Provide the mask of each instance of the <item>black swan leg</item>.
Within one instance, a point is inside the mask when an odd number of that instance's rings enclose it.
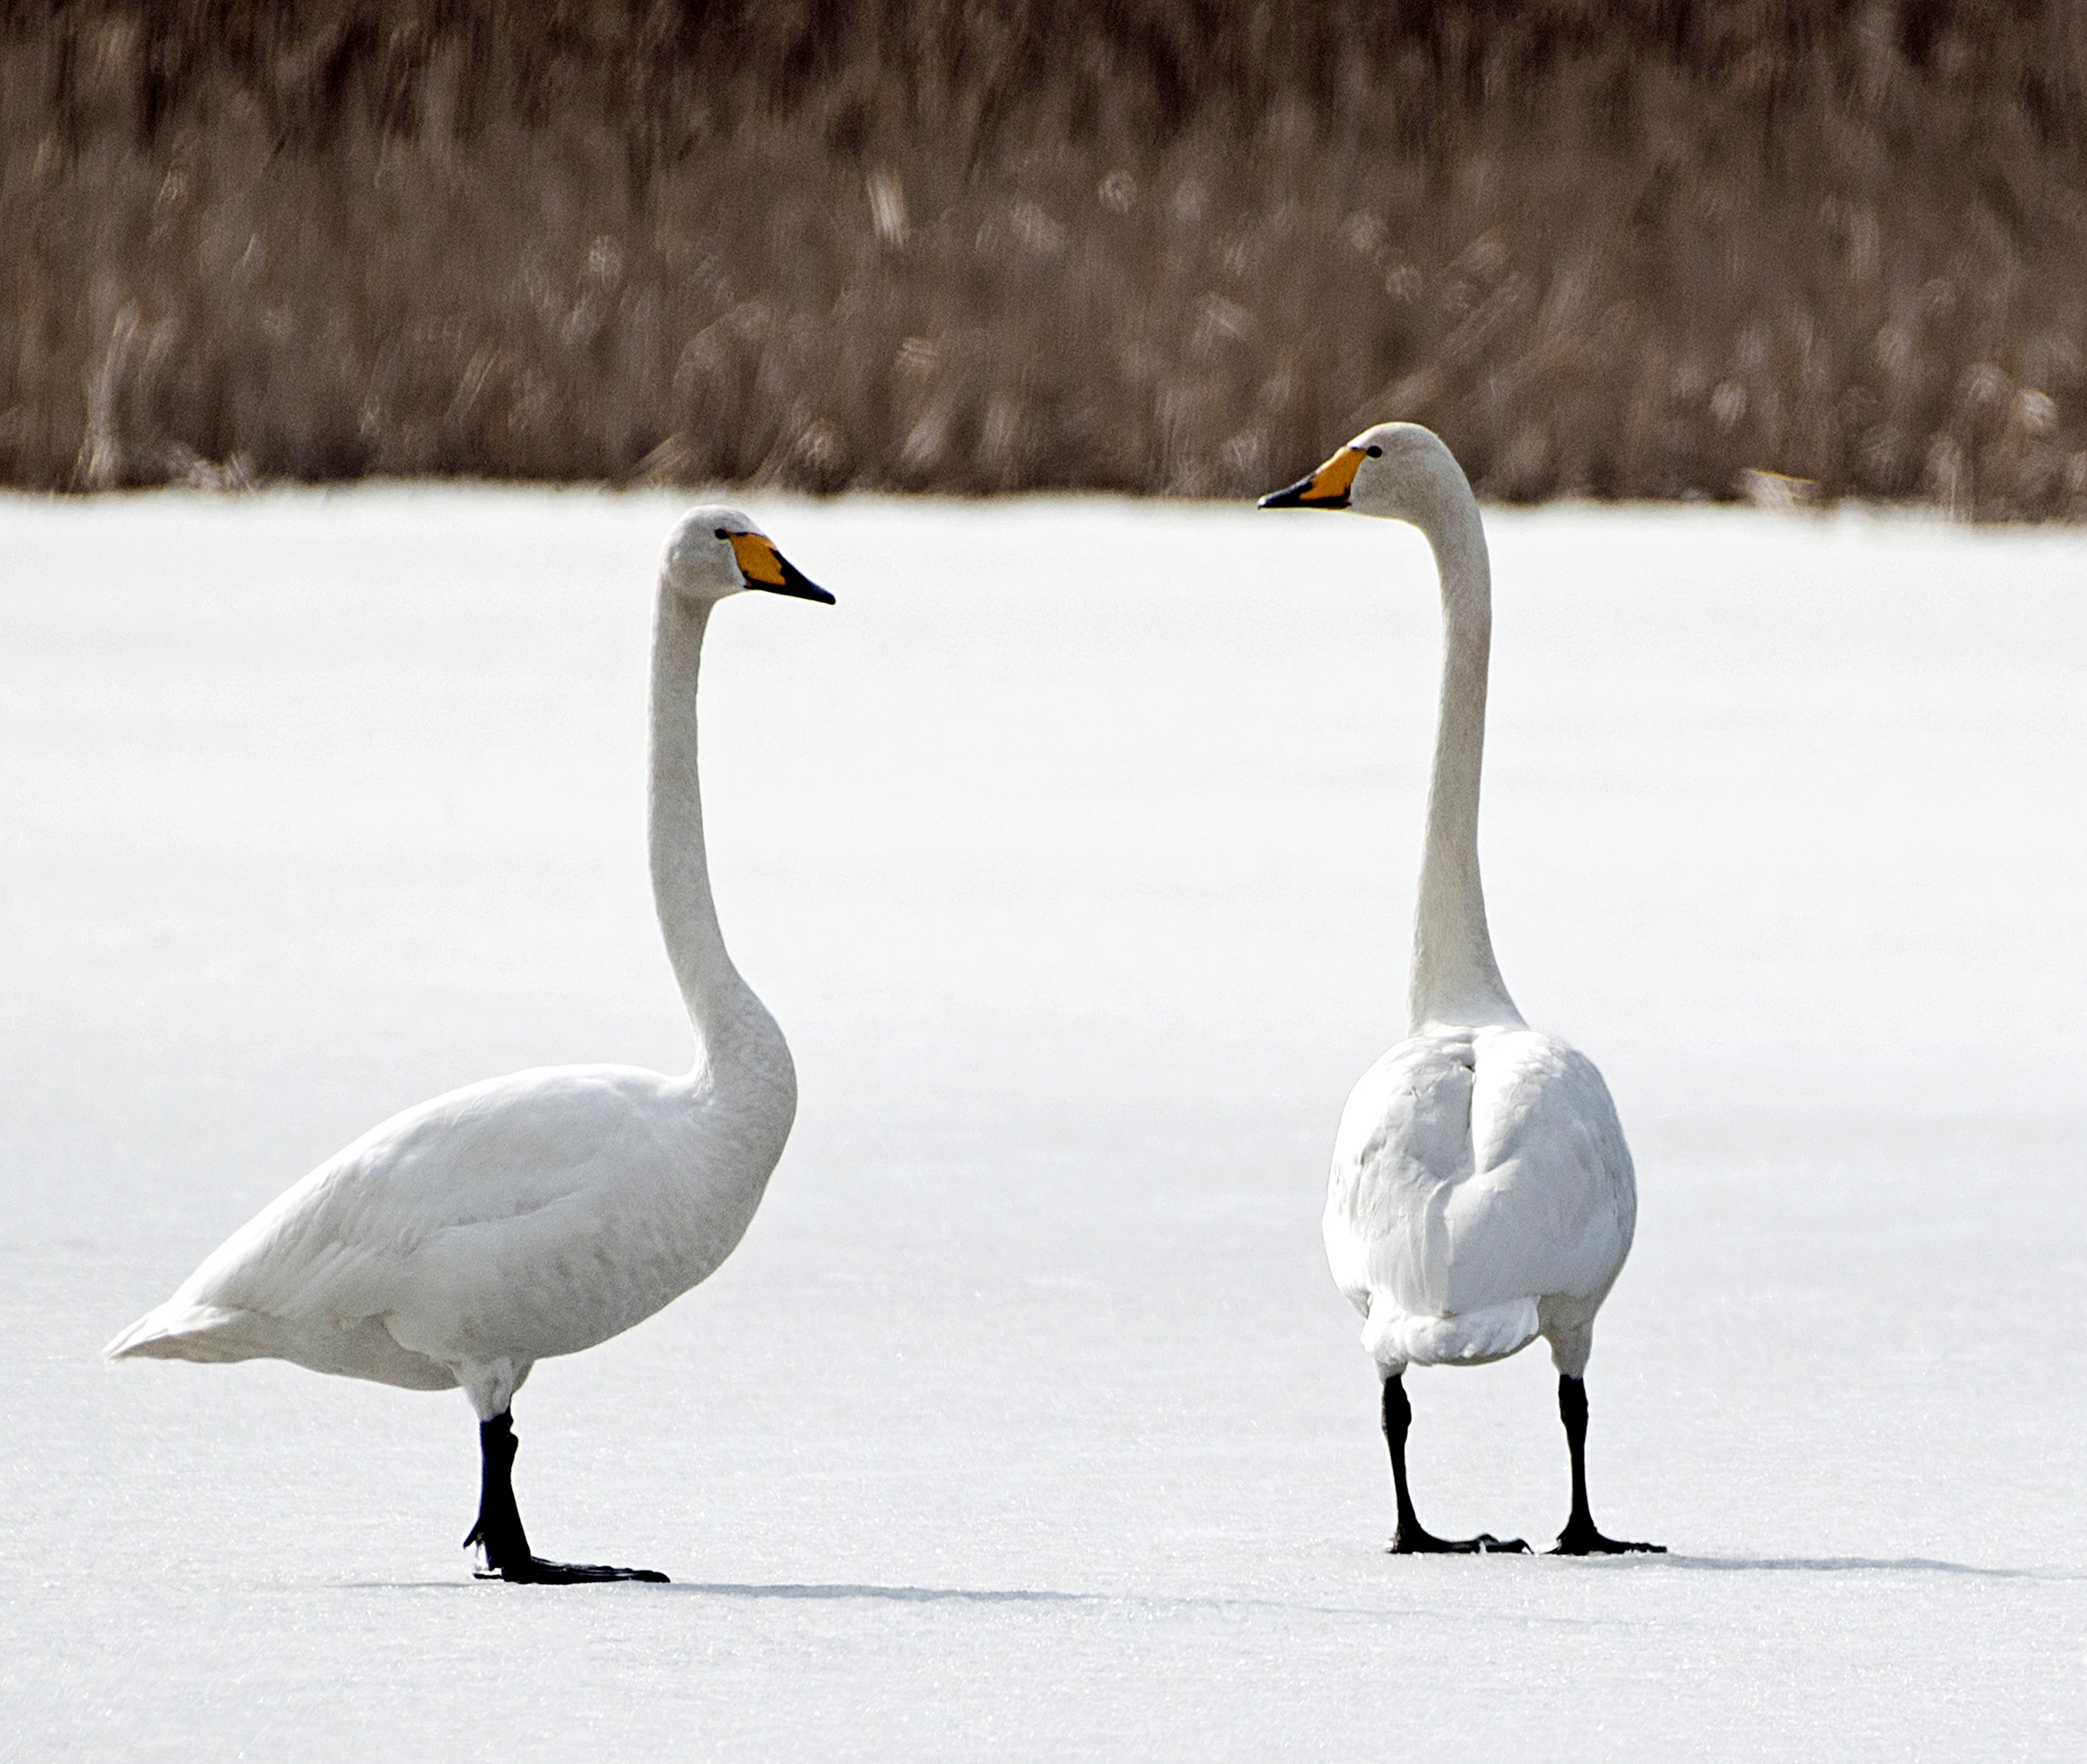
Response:
[[[477,1520],[463,1545],[482,1548],[486,1565],[478,1577],[517,1582],[559,1584],[616,1581],[666,1582],[668,1577],[657,1571],[551,1561],[536,1557],[531,1550],[512,1489],[511,1471],[519,1447],[509,1411],[480,1424],[481,1469],[481,1502]]]
[[[1664,1553],[1666,1547],[1648,1543],[1611,1540],[1599,1532],[1592,1518],[1586,1491],[1585,1448],[1589,1411],[1584,1380],[1568,1375],[1561,1375],[1559,1386],[1560,1411],[1568,1437],[1571,1463],[1572,1510],[1568,1522],[1550,1553],[1563,1555],[1614,1554],[1641,1553]]]
[[[1389,1452],[1397,1502],[1397,1531],[1387,1553],[1396,1554],[1421,1553],[1530,1553],[1527,1544],[1520,1539],[1500,1540],[1487,1533],[1464,1540],[1444,1540],[1425,1531],[1417,1519],[1409,1493],[1405,1450],[1412,1412],[1399,1375],[1384,1382],[1382,1406],[1383,1426]]]

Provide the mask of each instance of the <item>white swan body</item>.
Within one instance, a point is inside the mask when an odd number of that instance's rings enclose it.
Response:
[[[1263,506],[1351,509],[1411,523],[1428,539],[1437,563],[1445,626],[1443,677],[1411,973],[1409,1034],[1372,1066],[1349,1096],[1337,1137],[1322,1231],[1334,1280],[1364,1318],[1361,1341],[1385,1380],[1385,1416],[1399,1498],[1401,1548],[1496,1548],[1490,1536],[1450,1545],[1420,1531],[1406,1493],[1403,1451],[1409,1413],[1400,1380],[1409,1365],[1475,1365],[1504,1358],[1543,1336],[1557,1366],[1575,1469],[1575,1511],[1560,1547],[1607,1548],[1583,1510],[1584,1374],[1596,1314],[1628,1254],[1636,1222],[1635,1173],[1615,1107],[1597,1069],[1581,1053],[1525,1024],[1497,971],[1485,913],[1476,841],[1491,630],[1490,566],[1476,502],[1461,468],[1438,438],[1417,425],[1387,423],[1364,433],[1300,483],[1263,499]]]
[[[1363,1345],[1387,1374],[1409,1365],[1476,1364],[1509,1356],[1543,1335],[1561,1372],[1583,1373],[1590,1348],[1593,1318],[1629,1251],[1636,1215],[1632,1164],[1615,1112],[1598,1072],[1581,1053],[1520,1024],[1493,1024],[1422,1032],[1398,1044],[1375,1064],[1351,1093],[1337,1138],[1323,1230],[1330,1266],[1338,1286],[1364,1315]]]
[[[218,1361],[275,1356],[321,1371],[429,1390],[464,1386],[483,1420],[504,1410],[536,1360],[584,1351],[642,1321],[715,1271],[750,1224],[795,1114],[795,1080],[782,1036],[768,1023],[752,1057],[681,1078],[614,1066],[536,1069],[476,1083],[420,1104],[381,1124],[319,1166],[233,1236],[172,1296],[109,1345],[109,1355]]]
[[[793,1122],[797,1091],[792,1060],[779,1028],[730,963],[718,927],[708,880],[697,770],[696,690],[702,638],[715,602],[746,587],[830,601],[792,568],[744,514],[716,508],[694,510],[676,527],[663,562],[653,659],[651,826],[652,874],[663,934],[697,1035],[694,1068],[678,1078],[612,1065],[527,1070],[450,1091],[390,1118],[318,1166],[232,1237],[168,1300],[111,1342],[107,1356],[224,1361],[263,1356],[414,1389],[465,1388],[483,1424],[499,1422],[536,1360],[583,1351],[632,1326],[713,1273],[739,1242],[755,1213]]]

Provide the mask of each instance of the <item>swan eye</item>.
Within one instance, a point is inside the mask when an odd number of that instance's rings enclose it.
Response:
[[[727,540],[728,536],[728,532],[725,528],[719,527],[715,530],[715,536],[719,540]]]
[[[1365,450],[1367,455],[1372,458],[1377,458],[1381,457],[1382,449],[1381,446],[1372,444]]]

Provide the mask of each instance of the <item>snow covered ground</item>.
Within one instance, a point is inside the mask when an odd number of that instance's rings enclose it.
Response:
[[[644,661],[654,553],[676,503],[652,497],[374,489],[341,495],[0,502],[0,1752],[113,1758],[2076,1758],[2087,1738],[2087,536],[1706,510],[1495,511],[1496,657],[1483,847],[1499,958],[1525,1012],[1603,1066],[1636,1147],[1643,1202],[1637,1249],[1597,1333],[1591,1465],[1597,1516],[1674,1554],[1619,1561],[1394,1560],[1373,1377],[1317,1245],[1325,1153],[1348,1085],[1398,1033],[1436,652],[1432,581],[1417,538],[1364,519],[1048,499],[994,506],[761,502],[756,511],[837,609],[745,596],[715,621],[702,707],[714,868],[733,951],[793,1040],[804,1095],[797,1133],[746,1243],[711,1283],[604,1349],[540,1367],[517,1405],[522,1507],[547,1553],[659,1566],[676,1584],[534,1590],[475,1583],[459,1544],[476,1502],[468,1406],[275,1366],[99,1365],[96,1351],[269,1197],[380,1116],[459,1082],[544,1061],[682,1062],[687,1040],[650,915],[642,834]],[[1414,1375],[1415,1494],[1436,1529],[1554,1534],[1568,1492],[1550,1370],[1539,1350],[1496,1368]]]

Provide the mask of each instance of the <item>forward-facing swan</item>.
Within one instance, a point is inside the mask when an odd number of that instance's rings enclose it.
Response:
[[[1637,1210],[1632,1165],[1614,1107],[1598,1070],[1584,1056],[1524,1024],[1497,971],[1484,912],[1476,839],[1491,627],[1490,565],[1479,510],[1463,472],[1440,439],[1423,427],[1396,422],[1368,429],[1301,482],[1262,498],[1261,506],[1342,509],[1410,522],[1428,540],[1437,563],[1445,626],[1443,678],[1410,979],[1410,1032],[1365,1074],[1350,1096],[1338,1132],[1323,1230],[1334,1277],[1365,1318],[1361,1339],[1378,1365],[1397,1505],[1396,1553],[1526,1550],[1521,1540],[1436,1539],[1420,1527],[1410,1498],[1404,1452],[1411,1416],[1402,1377],[1408,1365],[1475,1365],[1509,1356],[1542,1335],[1551,1344],[1571,1460],[1572,1514],[1555,1549],[1568,1555],[1658,1549],[1603,1537],[1589,1511],[1584,1466],[1587,1408],[1584,1381],[1594,1318],[1630,1249]]]
[[[652,661],[650,848],[655,901],[665,944],[695,1030],[694,1068],[680,1078],[614,1065],[536,1069],[438,1096],[382,1123],[310,1172],[220,1246],[169,1300],[116,1338],[106,1354],[214,1361],[278,1357],[318,1370],[428,1390],[463,1386],[480,1420],[481,1506],[466,1544],[482,1546],[489,1575],[531,1582],[666,1578],[649,1571],[548,1561],[531,1553],[513,1493],[511,1399],[538,1359],[583,1351],[630,1327],[713,1273],[738,1243],[756,1211],[795,1117],[795,1070],[781,1031],[729,960],[716,920],[707,871],[698,775],[697,688],[701,647],[713,606],[745,587],[830,603],[742,513],[706,507],[686,515],[670,536],[661,565]]]

